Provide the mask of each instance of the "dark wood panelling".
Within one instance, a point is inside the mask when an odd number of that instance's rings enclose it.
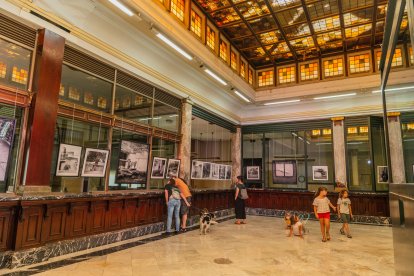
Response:
[[[42,242],[46,242],[55,241],[61,240],[65,238],[66,217],[67,211],[67,205],[55,206],[51,206],[45,205],[44,212],[44,218],[42,228]]]
[[[22,206],[20,212],[20,217],[17,228],[16,249],[28,248],[37,246],[41,245],[41,233],[44,208],[42,204],[37,206]]]
[[[0,208],[0,251],[4,251],[8,249],[10,249],[13,230],[12,232],[13,222],[14,208],[12,207],[3,207],[5,208]]]
[[[121,228],[121,223],[123,215],[123,201],[119,200],[120,201],[110,201],[109,204],[109,209],[107,213],[108,217],[107,218],[107,224],[108,222],[107,229],[111,231],[119,229]]]
[[[63,56],[65,42],[64,38],[48,30],[43,29],[38,31],[38,37],[33,82],[34,94],[29,119],[30,130],[27,136],[27,165],[25,186],[49,186],[53,149],[54,145],[53,141],[55,136],[55,126],[57,117],[58,101],[61,77]]]
[[[68,213],[66,227],[66,237],[78,237],[83,236],[87,234],[87,227],[89,204],[86,202],[79,203],[68,203]]]

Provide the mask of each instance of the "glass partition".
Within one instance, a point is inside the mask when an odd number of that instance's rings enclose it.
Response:
[[[109,128],[93,124],[83,122],[64,117],[58,117],[56,125],[54,147],[51,174],[51,187],[53,192],[66,192],[75,193],[97,191],[105,191],[105,177],[82,177],[83,164],[85,161],[85,156],[86,148],[108,150],[108,136]],[[78,167],[77,176],[57,176],[56,173],[58,161],[62,162],[62,151],[59,154],[60,144],[66,144],[81,147],[80,161],[76,151],[68,151],[63,154],[68,156],[74,160],[77,164],[76,167]],[[105,167],[105,160],[96,158],[97,162],[97,166]],[[62,164],[58,165],[62,168]]]
[[[157,157],[166,159],[166,164],[168,163],[168,159],[173,158],[171,159],[176,159],[177,157],[178,143],[159,138],[153,138],[152,145],[152,160],[150,160],[151,166],[150,166],[152,169],[152,165],[153,159]],[[153,189],[162,189],[167,182],[166,167],[164,173],[164,178],[160,179],[151,178],[150,183],[150,188]],[[151,170],[149,173],[151,174]]]
[[[144,124],[150,124],[152,115],[152,99],[133,91],[126,88],[120,86],[116,86],[115,96],[114,111],[116,116],[129,120],[135,121]]]
[[[158,101],[154,101],[154,112],[152,120],[152,126],[167,130],[173,132],[177,133],[179,130],[180,118],[180,114],[179,109],[173,107]]]
[[[413,117],[413,118],[408,118],[402,122],[402,138],[404,154],[405,164],[406,179],[407,183],[414,183],[414,127],[414,115],[409,117]]]

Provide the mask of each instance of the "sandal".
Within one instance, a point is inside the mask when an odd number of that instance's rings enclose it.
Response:
[[[234,223],[239,225],[242,224],[238,221],[237,221]]]
[[[349,233],[347,236],[348,238],[352,238],[352,237]]]
[[[323,236],[322,242],[326,242],[326,238],[324,237]]]
[[[340,230],[340,234],[345,235],[345,231],[341,228]]]

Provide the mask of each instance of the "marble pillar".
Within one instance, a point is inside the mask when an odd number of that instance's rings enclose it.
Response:
[[[387,114],[388,120],[389,142],[390,155],[392,174],[392,182],[396,184],[406,183],[405,168],[403,150],[402,138],[400,118],[400,112],[390,112]]]
[[[182,104],[181,119],[181,127],[180,131],[181,135],[181,142],[178,149],[178,157],[181,161],[180,166],[180,177],[185,179],[190,184],[191,162],[191,138],[192,116],[192,101],[188,98],[183,100]]]
[[[242,175],[241,160],[242,156],[241,147],[242,140],[241,129],[240,127],[237,127],[235,133],[232,133],[231,142],[231,149],[232,169],[232,181],[234,181],[233,179],[238,176]]]
[[[339,117],[335,118],[332,118],[333,143],[334,154],[335,174],[335,181],[340,188],[342,183],[346,189],[347,185],[346,162],[345,142],[344,121],[344,117]]]

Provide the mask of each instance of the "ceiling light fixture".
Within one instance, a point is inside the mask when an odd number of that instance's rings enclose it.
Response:
[[[358,93],[347,93],[349,94],[334,95],[330,96],[316,97],[313,99],[316,100],[328,99],[335,98],[346,97],[353,96],[354,96]]]
[[[263,104],[266,106],[271,105],[285,104],[290,103],[300,102],[302,100],[298,99],[296,100],[281,101],[279,102],[271,102]]]
[[[250,100],[245,96],[243,94],[236,90],[234,90],[234,93],[244,100],[245,101],[249,103],[250,103]]]
[[[226,86],[227,84],[224,80],[219,77],[214,73],[210,70],[209,69],[205,69],[204,71],[213,78],[223,85]]]
[[[404,87],[394,88],[386,89],[385,91],[387,92],[396,91],[408,89],[414,89],[414,86],[410,86],[408,87]],[[380,90],[374,90],[376,91],[372,91],[372,93],[379,93],[382,91]]]
[[[123,4],[117,0],[107,0],[110,2],[118,8],[129,16],[133,16],[135,14]]]
[[[193,60],[193,57],[178,46],[165,36],[159,32],[155,35],[165,43],[178,52],[187,59],[189,60]]]

